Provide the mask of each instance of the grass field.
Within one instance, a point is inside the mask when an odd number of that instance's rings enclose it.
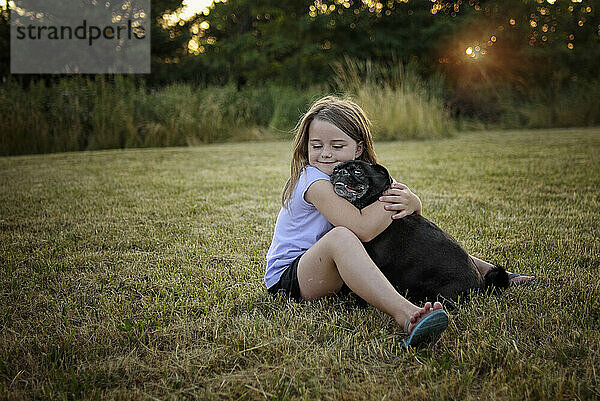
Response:
[[[290,144],[285,142],[211,145],[202,147],[103,151],[0,158],[0,399],[166,399],[187,398],[210,399],[595,399],[600,398],[600,129],[562,130],[470,133],[441,141],[376,143],[377,156],[397,180],[406,184],[423,199],[424,214],[456,237],[474,255],[507,266],[510,270],[537,275],[537,285],[509,289],[498,295],[477,295],[451,312],[451,325],[436,343],[419,350],[403,351],[397,346],[403,334],[390,317],[372,308],[358,309],[349,298],[334,298],[300,304],[267,295],[263,282],[264,262],[277,215],[281,190],[289,173]]]

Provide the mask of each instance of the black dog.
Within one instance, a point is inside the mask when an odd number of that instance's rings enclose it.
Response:
[[[506,270],[497,266],[482,277],[473,260],[455,239],[421,215],[414,213],[394,221],[390,226],[370,242],[364,243],[366,250],[375,263],[392,284],[411,301],[436,300],[439,296],[449,300],[457,300],[458,296],[466,293],[470,290],[482,290],[491,286],[505,288],[509,285]],[[360,209],[376,201],[391,184],[392,180],[387,170],[382,165],[372,165],[360,160],[352,160],[340,164],[334,169],[331,179],[336,194],[346,199]]]

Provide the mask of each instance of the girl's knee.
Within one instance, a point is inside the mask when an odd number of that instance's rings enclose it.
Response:
[[[356,241],[360,243],[360,241],[356,235],[349,229],[345,227],[341,226],[335,227],[326,234],[330,240],[334,241],[334,243],[339,244],[346,244],[350,242]]]

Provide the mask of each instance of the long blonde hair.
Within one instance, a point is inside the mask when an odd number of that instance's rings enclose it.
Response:
[[[306,113],[301,118],[295,129],[295,135],[294,146],[291,163],[291,174],[284,188],[282,195],[282,205],[287,208],[303,168],[309,164],[308,157],[308,133],[310,125],[314,119],[325,121],[334,125],[354,140],[358,144],[362,142],[363,150],[358,159],[371,163],[377,163],[377,158],[373,148],[372,136],[370,128],[371,124],[364,112],[356,103],[346,98],[342,99],[335,96],[326,96],[314,102]]]

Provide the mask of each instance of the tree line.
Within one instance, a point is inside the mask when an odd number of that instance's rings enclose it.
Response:
[[[495,113],[505,93],[525,99],[534,96],[547,100],[576,92],[587,83],[597,81],[597,63],[600,58],[600,16],[597,3],[592,0],[236,0],[218,1],[209,6],[209,13],[201,13],[189,20],[169,24],[164,16],[182,8],[183,0],[152,0],[152,73],[142,77],[148,87],[157,87],[182,82],[205,87],[232,84],[239,88],[272,84],[302,88],[331,84],[332,66],[343,60],[368,60],[378,65],[412,64],[425,79],[441,75],[448,89],[445,97],[458,114],[474,114],[485,119]],[[9,76],[9,16],[6,9],[0,12],[0,77]]]
[[[304,86],[327,81],[332,62],[346,57],[387,63],[416,61],[426,75],[441,71],[453,80],[491,80],[515,83],[541,83],[554,76],[593,78],[600,55],[600,19],[596,4],[591,0],[240,0],[218,1],[212,4],[207,15],[200,13],[190,20],[167,25],[162,17],[181,8],[183,0],[152,0],[152,73],[148,79],[157,83],[185,81],[207,85],[235,82],[238,86],[272,82]],[[9,75],[9,13],[5,8],[0,14],[0,75]]]
[[[229,0],[213,4],[208,15],[199,14],[190,24],[195,54],[187,61],[208,73],[195,77],[205,83],[223,83],[232,80],[239,85],[269,82],[273,81],[303,86],[327,80],[331,63],[344,57],[379,62],[417,62],[426,76],[441,71],[457,84],[464,80],[505,82],[517,85],[542,84],[552,77],[563,76],[573,79],[594,78],[600,54],[600,20],[598,11],[592,0],[382,0],[258,0]]]

